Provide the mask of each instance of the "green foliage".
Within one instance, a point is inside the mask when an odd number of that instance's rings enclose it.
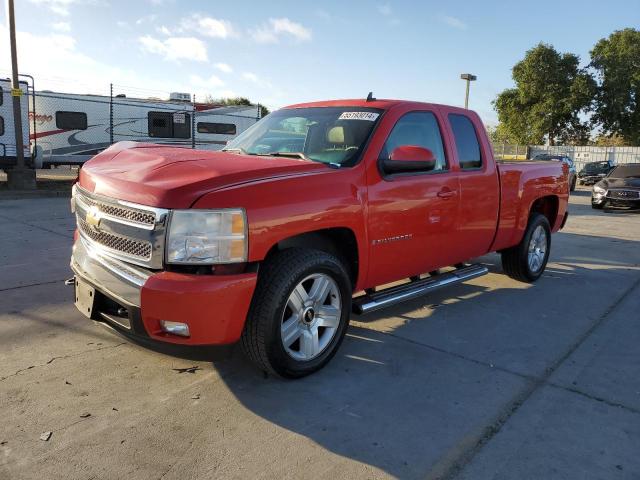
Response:
[[[518,143],[508,132],[505,128],[504,124],[500,123],[495,126],[486,126],[487,132],[490,139],[493,145],[509,144],[510,145]]]
[[[595,69],[599,87],[595,102],[594,122],[601,126],[605,134],[621,136],[627,144],[640,146],[640,31],[630,28],[613,32],[609,37],[599,40],[591,52],[591,66]]]
[[[570,143],[577,143],[589,138],[589,127],[580,120],[580,113],[587,110],[592,102],[596,87],[595,82],[589,73],[579,67],[579,57],[569,53],[560,54],[552,46],[542,43],[526,52],[524,59],[513,67],[512,74],[516,86],[499,94],[494,102],[503,133],[515,143],[524,144],[542,144],[546,137],[551,145],[557,142]]]
[[[622,136],[617,134],[609,135],[603,135],[601,134],[596,137],[592,143],[597,146],[609,146],[614,147],[625,146],[629,145]]]
[[[249,106],[254,105],[250,100],[245,97],[219,98],[215,98],[209,95],[205,96],[205,102],[214,104],[230,106]],[[267,116],[270,112],[266,106],[260,104],[256,104],[261,108],[261,117]]]

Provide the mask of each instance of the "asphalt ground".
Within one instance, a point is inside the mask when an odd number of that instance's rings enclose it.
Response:
[[[504,277],[497,254],[478,259],[490,269],[489,275],[368,316],[354,317],[346,339],[334,360],[322,372],[295,382],[264,376],[237,352],[225,361],[210,361],[201,353],[156,351],[139,346],[82,316],[73,306],[71,289],[62,282],[71,275],[68,266],[74,226],[66,198],[0,199],[0,467],[0,479],[102,479],[299,478],[638,479],[640,473],[640,213],[592,211],[587,189],[572,194],[569,220],[564,230],[553,237],[551,258],[545,275],[533,286]]]

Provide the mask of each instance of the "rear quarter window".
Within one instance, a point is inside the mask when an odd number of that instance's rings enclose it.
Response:
[[[461,169],[477,169],[482,167],[482,157],[478,138],[472,122],[467,116],[459,114],[449,114],[449,120],[454,136],[459,163]]]

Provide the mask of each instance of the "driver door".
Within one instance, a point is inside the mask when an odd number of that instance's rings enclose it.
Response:
[[[369,239],[369,272],[367,285],[379,285],[427,272],[455,262],[456,256],[455,241],[458,227],[459,201],[459,180],[457,170],[452,170],[451,155],[446,150],[441,127],[442,122],[436,111],[413,111],[404,114],[395,124],[379,156],[386,159],[396,147],[408,145],[424,147],[432,151],[436,159],[436,165],[432,170],[390,174],[384,172],[381,162],[378,162],[377,175],[369,178],[368,195],[369,212],[368,217]]]

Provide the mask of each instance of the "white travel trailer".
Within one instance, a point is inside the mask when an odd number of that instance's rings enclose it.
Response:
[[[13,167],[16,163],[16,144],[14,124],[13,105],[13,101],[11,83],[10,79],[0,79],[0,169]],[[31,161],[31,153],[29,145],[28,102],[28,84],[20,80],[20,88],[23,93],[20,98],[23,133],[23,149],[25,161],[28,165]]]
[[[189,146],[204,149],[220,149],[230,140],[256,122],[260,116],[260,106],[219,106],[207,104],[188,103],[189,94],[171,94],[170,100],[129,98],[122,96],[113,97],[94,95],[85,95],[40,91],[35,94],[35,110],[29,113],[32,124],[31,140],[34,145],[34,163],[37,168],[47,168],[53,165],[68,165],[81,164],[114,142],[123,141],[136,141]]]

